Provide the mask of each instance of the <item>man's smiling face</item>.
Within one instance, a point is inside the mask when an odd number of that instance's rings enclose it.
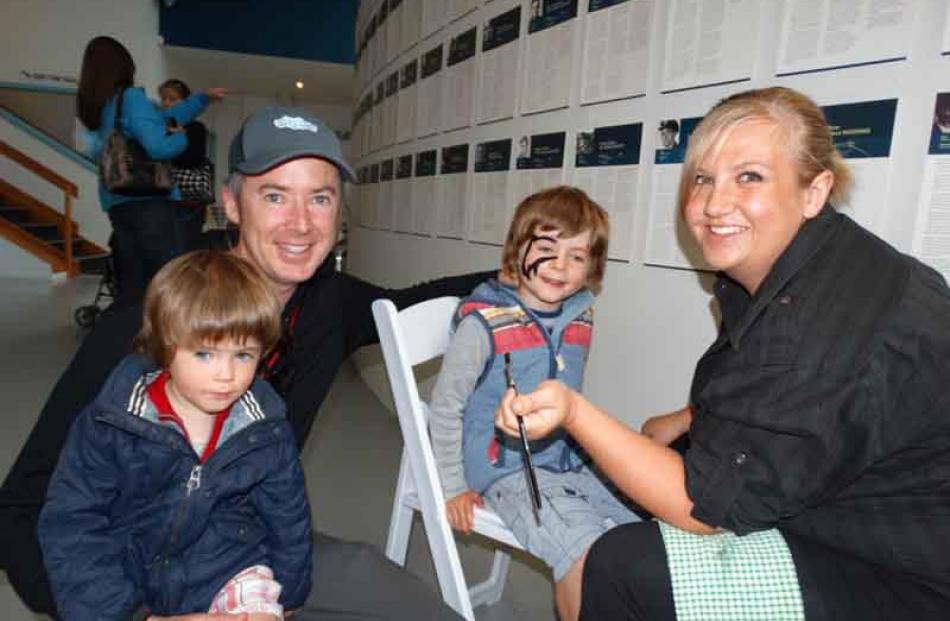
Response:
[[[289,161],[259,175],[245,177],[238,196],[225,187],[223,196],[227,217],[240,226],[240,240],[235,252],[252,262],[271,283],[280,300],[286,302],[297,285],[309,279],[331,251],[337,239],[342,187],[340,173],[335,165],[321,158],[305,157]]]

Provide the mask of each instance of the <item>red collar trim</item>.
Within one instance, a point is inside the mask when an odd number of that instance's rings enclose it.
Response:
[[[147,395],[157,411],[159,420],[173,422],[189,443],[192,444],[191,438],[183,421],[173,408],[167,394],[167,385],[170,375],[166,369],[147,387]],[[231,406],[215,414],[215,419],[210,437],[200,458],[200,463],[205,463],[217,447],[224,423],[231,411]]]

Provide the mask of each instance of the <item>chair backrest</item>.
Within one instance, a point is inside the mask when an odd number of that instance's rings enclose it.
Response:
[[[459,302],[458,297],[443,297],[427,300],[398,312],[392,301],[384,299],[373,301],[372,309],[407,453],[421,502],[440,508],[444,501],[427,429],[427,410],[419,395],[412,367],[442,355],[448,346],[452,316]]]

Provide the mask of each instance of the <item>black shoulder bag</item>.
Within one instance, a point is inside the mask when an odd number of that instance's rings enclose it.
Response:
[[[139,141],[125,135],[122,130],[122,103],[125,89],[118,94],[114,127],[107,137],[100,159],[99,173],[102,184],[111,193],[130,196],[167,195],[174,186],[170,163],[151,160]]]

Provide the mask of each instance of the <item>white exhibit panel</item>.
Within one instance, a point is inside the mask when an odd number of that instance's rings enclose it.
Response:
[[[950,280],[950,155],[931,156],[926,166],[919,211],[921,217],[919,231],[916,236],[913,251],[920,259],[941,273],[945,279]]]
[[[356,151],[361,154],[370,152],[370,139],[372,130],[373,118],[373,101],[374,93],[370,90],[362,97],[355,113],[354,130],[354,136],[353,141]]]
[[[941,48],[941,53],[944,55],[950,55],[950,10],[947,10],[944,22],[943,34]]]
[[[381,0],[379,4],[379,8],[376,14],[376,25],[373,49],[374,59],[374,72],[381,70],[386,65],[388,48],[388,26],[389,6],[387,0]]]
[[[367,21],[366,23],[359,25],[356,35],[357,39],[356,44],[356,52],[355,56],[356,64],[356,76],[357,89],[362,89],[366,82],[368,77],[372,75],[368,50],[369,39],[368,38],[369,30]]]
[[[390,63],[401,53],[403,41],[402,34],[403,12],[403,0],[383,0],[389,3],[389,18],[386,25],[387,31],[386,39],[387,43],[386,48],[386,63]]]
[[[365,54],[367,42],[366,36],[367,32],[368,15],[367,11],[369,7],[366,3],[360,3],[357,12],[354,37],[355,55],[355,69],[354,74],[356,91],[361,91],[365,83],[366,76],[368,72]]]
[[[433,148],[415,154],[414,167],[414,175],[412,180],[411,201],[411,233],[428,236],[434,232],[436,211],[432,207],[436,205],[435,184],[437,169],[438,150]]]
[[[441,148],[440,176],[436,180],[438,198],[437,202],[436,235],[442,237],[460,239],[464,236],[466,219],[468,180],[469,144],[460,144]]]
[[[348,197],[350,201],[348,205],[348,217],[354,226],[365,226],[364,211],[366,207],[366,203],[363,197],[366,180],[366,167],[359,167],[355,170],[356,174],[356,183],[352,184]]]
[[[362,152],[367,153],[371,152],[373,148],[372,140],[375,132],[376,118],[374,107],[375,96],[375,92],[373,88],[369,88],[364,99],[366,110],[364,120],[364,127],[362,137]]]
[[[913,0],[785,0],[782,21],[777,74],[782,75],[844,67],[862,64],[902,60],[907,57],[916,6],[921,3]]]
[[[413,179],[413,154],[407,153],[396,157],[396,163],[395,178],[393,182],[392,195],[393,204],[391,218],[393,232],[411,233],[412,225],[411,194]]]
[[[422,13],[421,38],[426,38],[444,26],[449,20],[449,12],[451,8],[451,0],[422,0]]]
[[[581,97],[581,103],[592,103],[642,95],[646,93],[648,71],[650,64],[650,37],[655,0],[589,0],[588,13],[585,19]]]
[[[402,0],[401,42],[400,49],[403,53],[418,42],[420,38],[422,7],[423,0]]]
[[[357,173],[358,184],[356,187],[356,195],[354,198],[357,206],[354,210],[355,223],[359,226],[367,226],[368,217],[366,212],[369,208],[368,198],[368,166],[358,168]]]
[[[400,69],[400,88],[397,100],[397,115],[396,142],[400,143],[408,141],[415,137],[418,91],[417,83],[418,79],[418,59],[412,59]]]
[[[367,226],[370,228],[378,228],[379,212],[380,198],[379,200],[380,184],[380,164],[377,162],[370,165],[368,176],[369,192],[366,197],[365,202],[368,208],[367,214]]]
[[[448,0],[450,6],[449,21],[453,21],[458,19],[477,9],[480,3],[480,0]]]
[[[686,234],[677,210],[677,198],[680,176],[690,133],[700,121],[701,116],[676,119],[670,118],[660,121],[650,187],[651,189],[648,204],[649,213],[644,261],[649,264],[677,268],[708,269],[696,245]]]
[[[541,190],[562,184],[564,180],[564,164],[566,132],[547,133],[521,136],[517,144],[516,165],[518,172],[515,188],[514,202],[518,203],[528,196]]]
[[[758,28],[761,5],[760,0],[671,0],[670,13],[666,26],[664,65],[661,90],[666,92],[751,79],[755,56],[751,51],[757,50]]]
[[[437,133],[441,128],[441,122],[443,110],[443,90],[442,86],[443,70],[443,44],[439,44],[427,50],[420,58],[420,79],[418,85],[418,93],[416,125],[416,137],[424,137]]]
[[[385,83],[385,97],[383,105],[381,141],[383,147],[387,147],[393,145],[396,141],[396,133],[398,121],[397,117],[398,109],[398,98],[400,78],[398,71],[392,71],[387,77]]]
[[[350,141],[353,148],[354,154],[357,158],[361,156],[363,152],[361,146],[363,126],[364,122],[360,110],[361,106],[358,104],[354,112]]]
[[[389,230],[392,228],[393,202],[394,160],[390,157],[380,162],[379,181],[379,186],[377,194],[377,201],[374,224],[375,228],[382,230]]]
[[[357,211],[357,225],[367,228],[375,228],[377,216],[379,173],[379,163],[374,163],[357,170],[357,176],[359,183],[359,193],[360,207]]]
[[[913,253],[926,263],[940,272],[944,278],[950,280],[950,92],[943,92],[936,95],[933,118],[921,195],[918,208],[917,224],[913,245]]]
[[[385,91],[386,85],[384,80],[380,80],[374,87],[374,94],[372,111],[371,130],[369,145],[369,151],[375,151],[379,149],[383,146],[383,140],[385,117],[384,103],[385,99]]]
[[[850,103],[823,107],[824,114],[831,129],[836,148],[846,160],[854,176],[854,188],[847,203],[836,206],[839,211],[848,215],[864,227],[881,236],[886,235],[881,226],[887,204],[879,198],[886,196],[890,167],[890,155],[897,104],[897,99]]]
[[[511,160],[512,154],[512,140],[507,138],[478,143],[475,147],[471,213],[470,240],[483,243],[502,244],[506,235],[509,219],[513,209]]]
[[[476,83],[476,59],[477,31],[475,26],[452,38],[450,42],[444,80],[445,89],[443,97],[443,130],[448,131],[470,126],[472,120],[474,100],[474,87]]]
[[[567,106],[570,99],[575,42],[574,29],[576,22],[578,0],[533,0],[530,4],[521,109],[524,113],[538,112]]]
[[[601,127],[580,131],[576,134],[575,147],[575,164],[573,184],[582,189],[608,212],[610,219],[610,236],[608,258],[630,260],[632,253],[633,209],[637,198],[643,123]]]
[[[355,89],[358,93],[365,83],[366,68],[364,55],[365,51],[365,46],[363,42],[362,36],[357,30],[357,40],[355,44],[354,67],[354,75]]]
[[[482,32],[482,51],[479,62],[479,87],[477,91],[476,122],[482,123],[511,117],[515,114],[519,68],[519,40],[522,8],[518,5],[492,17],[485,21]],[[495,9],[495,4],[489,8]]]
[[[368,76],[374,76],[380,68],[379,59],[378,48],[380,44],[381,38],[376,36],[377,32],[377,26],[378,14],[373,14],[368,23],[367,32],[366,56],[368,72]]]

